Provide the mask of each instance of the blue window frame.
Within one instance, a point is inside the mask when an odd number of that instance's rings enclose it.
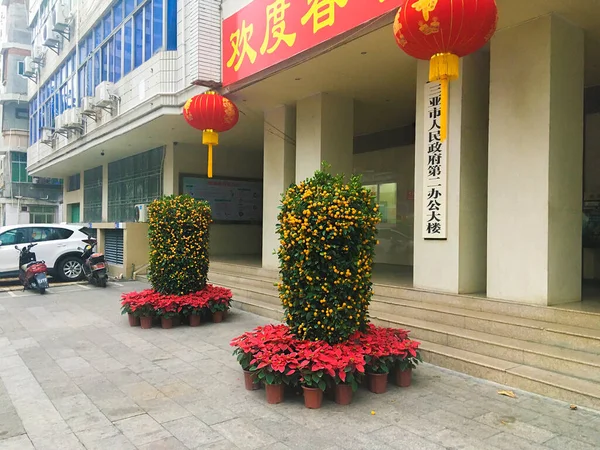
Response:
[[[167,4],[167,16],[166,20],[167,30],[167,37],[166,50],[170,51],[173,50],[177,50],[177,0],[166,0]]]
[[[66,57],[64,61],[39,89],[30,103],[30,145],[40,140],[42,126],[53,126],[55,116],[78,104],[82,97],[94,95],[95,87],[102,81],[106,80],[116,82],[149,59],[160,50],[177,50],[177,0],[113,0],[113,5],[94,25],[90,31],[78,43],[78,57],[74,51]],[[34,19],[32,28],[42,33],[47,14]]]
[[[122,30],[120,29],[114,34],[114,52],[113,56],[114,78],[115,83],[120,80],[122,71],[121,67],[122,61]]]
[[[152,55],[163,48],[163,4],[164,0],[152,0],[153,18],[152,43]]]
[[[133,28],[132,26],[134,21],[130,20],[125,24],[124,31],[124,51],[123,74],[126,75],[131,71],[132,67],[132,49],[133,39],[132,32]]]
[[[144,34],[145,32],[144,41],[144,62],[150,59],[152,55],[152,27],[153,23],[152,18],[152,5],[149,1],[144,7]]]
[[[138,67],[142,64],[143,52],[143,11],[139,10],[134,16],[134,68]]]
[[[118,27],[121,23],[123,19],[123,5],[121,0],[120,0],[115,3],[115,4],[113,8],[113,26],[114,28]]]
[[[135,1],[133,0],[124,0],[125,16],[127,16],[132,13],[135,7]]]

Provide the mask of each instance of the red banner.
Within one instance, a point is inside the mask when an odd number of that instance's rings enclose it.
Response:
[[[229,85],[305,51],[399,7],[403,0],[255,0],[235,14],[224,20],[222,25],[223,41],[223,56],[222,65],[223,85]]]

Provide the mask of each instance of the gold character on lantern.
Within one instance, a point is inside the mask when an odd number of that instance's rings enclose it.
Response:
[[[245,58],[247,57],[252,65],[255,61],[258,53],[251,47],[249,42],[252,37],[254,29],[254,25],[252,23],[246,26],[246,21],[242,20],[242,28],[237,30],[231,34],[230,39],[233,51],[231,58],[227,61],[227,67],[231,68],[233,66],[234,71],[238,72]]]
[[[335,21],[335,14],[336,6],[342,8],[346,6],[349,0],[307,0],[307,4],[311,5],[309,10],[301,19],[301,24],[304,25],[312,18],[313,24],[313,33],[316,33],[324,27],[334,25]]]
[[[438,0],[417,0],[412,4],[412,8],[419,12],[422,12],[424,21],[427,22],[429,21],[430,13],[435,10],[438,2]]]
[[[285,12],[292,5],[284,0],[276,0],[266,8],[266,27],[265,36],[260,50],[261,54],[272,53],[278,48],[281,42],[285,42],[290,48],[294,45],[296,38],[296,33],[285,33],[286,24],[285,19]],[[273,44],[269,47],[270,40],[274,40]]]
[[[419,22],[419,29],[422,33],[426,35],[429,35],[440,32],[440,23],[437,17],[433,17],[433,19],[431,23],[426,23],[422,21]]]

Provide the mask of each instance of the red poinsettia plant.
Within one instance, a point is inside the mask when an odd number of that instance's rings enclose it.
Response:
[[[292,335],[288,326],[283,324],[260,327],[233,339],[230,344],[235,347],[234,354],[244,370],[256,372],[258,378],[268,384],[286,383],[291,384],[299,383],[307,387],[325,389],[329,381],[339,384],[350,384],[355,391],[361,379],[367,371],[374,373],[388,373],[396,363],[401,366],[407,362],[413,363],[413,358],[420,358],[417,350],[420,344],[409,339],[406,331],[397,329],[376,327],[371,324],[365,332],[355,332],[349,340],[338,344],[331,344],[321,341],[311,341],[301,340]]]
[[[206,285],[201,291],[184,295],[167,295],[156,292],[152,289],[148,289],[140,292],[131,292],[122,294],[121,308],[122,314],[130,313],[139,316],[152,316],[156,315],[161,317],[172,318],[180,314],[188,315],[195,314],[201,314],[205,311],[212,311],[216,304],[220,311],[226,311],[230,306],[230,302],[232,295],[230,290],[222,287],[210,285]]]

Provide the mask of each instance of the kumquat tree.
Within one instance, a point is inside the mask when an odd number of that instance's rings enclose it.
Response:
[[[316,172],[313,177],[289,188],[282,198],[277,229],[280,241],[278,253],[281,277],[279,295],[284,308],[286,321],[292,332],[300,339],[332,343],[344,341],[356,331],[365,331],[369,320],[368,309],[372,293],[371,273],[376,243],[377,226],[381,219],[379,208],[371,191],[363,187],[359,177],[355,176],[346,184],[342,175],[333,176],[325,169]]]
[[[197,200],[187,195],[163,197],[151,203],[148,208],[149,224],[148,232],[150,249],[149,268],[149,279],[155,291],[161,294],[172,295],[183,295],[200,291],[206,287],[209,265],[209,226],[212,221],[210,205],[206,202]]]

